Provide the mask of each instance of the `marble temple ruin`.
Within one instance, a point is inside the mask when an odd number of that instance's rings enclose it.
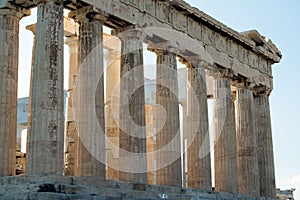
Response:
[[[0,159],[0,199],[188,199],[276,199],[276,192],[269,96],[273,89],[272,64],[280,62],[282,55],[275,45],[255,30],[238,33],[199,10],[180,0],[0,0],[0,52],[1,82]],[[19,32],[19,24],[21,19],[31,14],[30,9],[37,6],[37,24],[26,26],[34,35],[34,44],[31,68],[26,165],[25,176],[16,176],[16,147]],[[144,71],[145,65],[144,50],[156,54],[156,72],[154,105],[146,105]],[[178,71],[178,61],[185,66],[185,78],[186,92],[182,102],[179,98]],[[208,99],[213,100],[214,156],[211,156],[208,103]],[[64,81],[68,81],[67,111],[64,115]],[[69,47],[69,66],[64,66],[64,43]],[[183,134],[180,134],[180,118],[179,103],[183,106]],[[69,67],[69,80],[64,80],[64,70]],[[103,33],[103,27],[111,28],[111,34]],[[64,17],[64,9],[69,10],[68,17]],[[215,178],[214,184],[212,178],[213,171]]]

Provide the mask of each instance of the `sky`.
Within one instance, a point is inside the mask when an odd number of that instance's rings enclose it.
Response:
[[[274,152],[275,156],[275,165],[277,188],[286,189],[296,188],[295,199],[300,199],[300,137],[298,125],[299,121],[300,105],[300,93],[298,87],[300,84],[300,67],[297,61],[300,51],[300,37],[298,36],[300,31],[300,11],[300,0],[288,0],[284,1],[274,0],[250,0],[252,1],[222,0],[186,0],[187,2],[203,11],[227,26],[239,32],[255,29],[261,34],[273,41],[282,53],[283,57],[281,63],[273,65],[274,89],[270,97]],[[28,96],[29,90],[29,82],[33,40],[32,33],[25,30],[25,26],[35,22],[36,11],[33,9],[31,17],[22,18],[20,26],[20,43],[19,86],[18,97],[24,97]],[[66,58],[69,51],[65,51]],[[65,61],[67,67],[67,59]]]

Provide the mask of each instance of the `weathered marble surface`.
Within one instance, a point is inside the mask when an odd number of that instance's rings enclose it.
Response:
[[[31,92],[32,95],[31,108],[32,113],[30,131],[28,142],[29,147],[28,154],[28,162],[27,173],[31,175],[56,174],[63,174],[63,149],[64,131],[63,82],[63,46],[64,42],[63,23],[63,4],[50,1],[43,3],[39,2],[38,7],[38,17],[36,35],[33,76]]]
[[[31,177],[23,176],[18,177],[0,177],[0,200],[13,200],[17,199],[21,200],[25,200],[29,199],[36,200],[42,199],[47,200],[59,199],[66,200],[72,199],[77,200],[81,199],[98,200],[116,199],[121,200],[157,200],[159,195],[166,194],[168,195],[168,199],[177,200],[196,200],[200,199],[209,200],[241,200],[239,199],[248,200],[275,200],[275,198],[253,197],[245,195],[235,195],[228,193],[210,192],[201,190],[183,189],[181,187],[159,186],[144,184],[136,184],[124,182],[105,181],[100,178],[72,177],[60,176],[35,176]]]
[[[78,133],[76,129],[76,125],[75,120],[73,116],[73,99],[74,87],[77,79],[79,66],[78,63],[78,36],[74,34],[74,35],[69,37],[65,40],[65,44],[69,46],[69,76],[67,94],[67,103],[65,131],[64,143],[64,147],[65,157],[64,156],[65,163],[64,170],[64,174],[68,176],[74,176],[77,172],[77,165],[78,161],[77,159],[78,137]]]
[[[237,166],[238,188],[238,194],[246,194],[256,196],[260,196],[259,175],[257,153],[257,133],[254,127],[254,114],[253,93],[247,86],[242,86],[237,88],[236,101],[236,122],[237,122],[236,126],[237,132],[236,131],[237,157]]]
[[[272,140],[271,119],[270,112],[269,99],[268,94],[264,91],[260,92],[262,93],[257,93],[254,97],[253,104],[254,102],[254,125],[257,135],[257,143],[258,149],[257,153],[258,159],[258,165],[260,181],[260,195],[268,197],[276,197],[275,172],[274,165],[273,144]]]
[[[0,159],[0,176],[4,176],[15,175],[16,151],[16,143],[17,121],[17,99],[18,73],[19,51],[19,22],[22,17],[31,14],[28,11],[17,8],[15,9],[0,9],[0,67],[1,71],[0,76],[0,114],[1,112],[0,121],[0,152],[1,150]]]
[[[103,22],[106,18],[92,12],[90,9],[82,9],[73,11],[68,15],[74,18],[79,24],[78,60],[79,68],[76,86],[77,88],[75,93],[73,96],[73,101],[76,101],[75,108],[76,113],[74,113],[75,117],[76,127],[78,132],[77,149],[77,170],[75,171],[75,175],[80,176],[95,177],[100,177],[105,178],[106,174],[105,157],[105,141],[104,137],[105,129],[104,90],[104,79],[103,72],[104,68],[103,47]]]
[[[106,144],[107,167],[106,172],[106,178],[108,179],[119,180],[119,171],[118,173],[119,165],[119,121],[120,99],[120,78],[121,56],[121,41],[114,37],[109,35],[104,35],[104,46],[107,50],[107,53],[105,54],[106,66],[107,67],[105,71],[106,75],[106,89],[105,112],[105,132],[107,137]]]
[[[225,72],[221,72],[215,77],[214,81],[214,137],[215,140],[214,145],[214,152],[215,184],[216,191],[229,192],[236,194],[237,192],[237,179],[236,156],[236,151],[235,128],[235,119],[233,113],[232,92],[230,85],[230,76],[223,73]]]
[[[157,55],[157,63],[156,70],[157,76],[156,81],[156,104],[161,106],[157,113],[157,127],[162,127],[156,134],[156,151],[157,171],[156,173],[157,177],[156,184],[160,185],[181,186],[182,182],[181,161],[180,130],[179,111],[178,88],[177,66],[175,53],[163,49],[155,51]]]
[[[187,93],[187,127],[185,135],[187,139],[187,156],[188,174],[187,178],[188,188],[201,189],[210,190],[212,186],[211,173],[210,143],[209,135],[208,116],[208,111],[207,98],[205,69],[200,66],[194,66],[198,64],[197,62],[192,66],[188,66],[187,71],[187,80],[188,84]]]
[[[120,155],[119,164],[119,179],[122,181],[127,181],[135,183],[147,183],[147,166],[146,143],[146,130],[145,107],[144,78],[143,43],[143,35],[138,31],[126,31],[117,35],[121,40],[121,59],[120,82],[120,107],[119,128],[120,126],[119,135],[119,157]]]

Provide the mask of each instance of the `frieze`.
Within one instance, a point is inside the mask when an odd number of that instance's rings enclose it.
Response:
[[[157,1],[156,2],[156,17],[161,21],[165,23],[171,24],[171,14],[172,8],[170,6],[163,2]]]
[[[215,39],[216,47],[219,51],[226,52],[227,52],[227,46],[226,42],[227,44],[227,39],[221,36],[221,34],[217,33],[215,35]]]
[[[253,73],[260,73],[269,74],[269,79],[272,79],[271,70],[267,68],[267,60],[270,59],[270,64],[274,63],[276,55],[274,55],[265,51],[259,51],[255,47],[255,43],[241,35],[240,39],[235,37],[238,33],[227,27],[223,27],[221,23],[217,24],[213,24],[214,19],[207,16],[204,13],[193,17],[186,15],[188,12],[179,10],[175,7],[170,6],[169,2],[152,0],[142,1],[142,5],[136,3],[136,1],[126,1],[126,4],[116,0],[117,1],[106,0],[109,2],[113,2],[112,10],[113,10],[112,14],[129,23],[133,23],[137,27],[149,27],[172,28],[198,40],[210,55],[215,63],[225,68],[231,68],[236,70],[235,74],[240,74],[249,78],[253,77]],[[145,42],[151,44],[151,37],[153,33],[151,33]],[[160,37],[169,40],[164,35],[160,35],[160,33],[155,33],[157,37]],[[98,8],[101,8],[101,0],[94,3],[97,4]],[[181,48],[189,51],[190,47],[188,45]],[[136,9],[137,5],[143,7],[143,9]],[[171,37],[169,42],[173,43],[177,41],[173,41]],[[268,55],[262,56],[263,52],[268,53]],[[87,2],[93,2],[93,0],[84,0]],[[196,21],[195,17],[199,17],[199,21]],[[260,59],[261,65],[259,65],[258,57]]]
[[[156,14],[156,1],[154,0],[148,0],[144,1],[144,11],[148,13],[148,14],[154,16],[155,18]]]
[[[180,29],[178,30],[184,30],[185,33],[187,30],[187,25],[188,27],[187,20],[187,16],[178,12],[173,9],[172,10],[172,24],[175,29],[178,28]]]
[[[238,46],[239,50],[238,48],[238,59],[242,62],[246,63],[246,49],[242,46]]]
[[[256,69],[258,69],[258,55],[250,51],[248,51],[248,56],[247,56],[249,61],[249,65]]]
[[[210,29],[205,26],[203,26],[202,29],[202,38],[203,42],[209,45],[214,47],[215,45],[215,32],[214,32]]]
[[[195,38],[200,39],[202,38],[202,25],[197,22],[194,20],[190,18],[187,18],[187,22],[188,26],[187,29],[187,33],[191,36]]]
[[[259,58],[259,71],[263,72],[261,73],[266,73],[267,75],[268,71],[267,66],[267,62],[264,58],[260,57]]]
[[[234,42],[230,40],[227,42],[227,48],[228,52],[227,52],[231,57],[238,58],[238,52],[239,48],[238,50],[238,45]]]

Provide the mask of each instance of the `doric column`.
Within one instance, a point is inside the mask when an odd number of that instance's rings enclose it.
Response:
[[[78,72],[78,35],[74,35],[69,37],[65,40],[65,44],[67,44],[69,48],[69,76],[67,94],[67,107],[66,116],[65,139],[65,161],[64,174],[68,176],[72,176],[76,175],[77,167],[77,151],[78,133],[76,127],[75,120],[73,116],[73,88],[75,84]]]
[[[237,164],[238,186],[238,194],[246,194],[254,196],[259,196],[259,176],[257,154],[257,133],[254,127],[253,98],[253,93],[248,87],[244,86],[237,86],[236,103],[236,121],[237,131],[236,135],[237,145]]]
[[[84,8],[70,12],[69,16],[75,19],[79,24],[79,28],[78,59],[79,69],[76,86],[77,88],[76,95],[73,95],[73,103],[75,99],[77,104],[72,106],[76,108],[75,118],[76,126],[78,132],[77,155],[77,168],[75,175],[79,176],[94,177],[99,177],[105,179],[106,170],[105,163],[105,141],[104,136],[105,130],[104,107],[104,94],[103,57],[103,23],[106,19],[105,16],[96,13],[93,7],[84,7]]]
[[[37,27],[36,34],[34,62],[33,77],[31,92],[32,96],[31,108],[32,112],[30,130],[28,160],[28,175],[63,174],[63,149],[64,127],[64,106],[63,77],[63,47],[64,43],[63,20],[63,4],[58,1],[38,1]]]
[[[32,89],[33,79],[34,61],[34,57],[35,51],[34,53],[35,48],[36,38],[36,24],[32,25],[29,25],[25,28],[28,30],[32,32],[34,37],[33,41],[32,54],[31,70],[30,73],[30,86],[29,90],[28,105],[28,112],[27,129],[27,139],[26,152],[29,152],[29,144],[28,146],[30,135],[30,131],[32,112],[31,103],[32,105]],[[26,159],[25,168],[25,174],[27,174],[27,171],[28,159]]]
[[[159,124],[160,129],[156,134],[156,157],[157,169],[156,176],[157,174],[156,183],[157,185],[182,186],[181,154],[180,131],[179,109],[178,90],[178,84],[177,65],[176,54],[167,50],[156,49],[154,50],[157,55],[156,96],[156,103],[162,107],[158,110],[157,117],[158,117],[157,121]]]
[[[153,103],[149,101],[148,103],[146,100],[146,120],[147,140],[147,159],[148,179],[148,183],[154,185],[155,183],[155,176],[156,178],[155,169],[155,141],[156,143],[155,136],[155,129],[156,119],[155,117],[156,107]]]
[[[120,83],[120,114],[119,121],[120,129],[119,142],[120,150],[119,154],[120,158],[120,167],[119,178],[121,181],[125,181],[137,183],[147,183],[147,167],[146,144],[146,133],[145,110],[144,78],[143,53],[143,41],[144,37],[143,33],[137,30],[131,30],[120,33],[118,36],[121,40],[121,60]]]
[[[215,185],[216,191],[224,192],[237,193],[237,180],[236,157],[235,134],[235,124],[233,112],[233,104],[231,86],[230,73],[227,71],[220,71],[215,77],[213,82],[214,90],[214,95],[213,93],[214,101],[214,135],[215,139],[214,154],[215,176]]]
[[[0,97],[1,95],[0,102],[0,150],[1,151],[0,158],[0,176],[10,176],[15,175],[16,163],[16,145],[17,123],[17,95],[18,77],[19,45],[19,22],[22,17],[30,14],[30,11],[16,7],[10,6],[10,8],[1,8],[0,11],[0,67],[1,71],[0,76]]]
[[[106,178],[109,179],[119,180],[119,174],[118,170],[119,166],[119,118],[120,96],[120,88],[119,84],[120,78],[120,52],[116,50],[109,50],[106,56],[107,69],[106,70],[106,101],[105,106],[106,104],[105,111],[105,130],[107,138],[106,147],[107,165]],[[115,48],[120,46],[117,41]],[[106,40],[115,40],[117,39],[109,38]]]
[[[256,90],[254,98],[254,113],[255,129],[257,133],[258,158],[258,165],[260,180],[260,196],[276,198],[275,174],[274,169],[274,163],[273,146],[272,137],[271,122],[269,101],[268,92],[263,90]]]
[[[181,144],[183,148],[182,159],[181,157],[182,161],[182,184],[183,188],[187,188],[188,187],[187,178],[188,172],[187,174],[188,168],[187,152],[187,148],[186,144],[187,140],[187,136],[186,134],[189,129],[188,128],[188,122],[187,109],[188,111],[187,103],[187,99],[183,99],[185,100],[181,100],[180,104],[182,105],[183,117],[182,128],[183,132],[181,138]]]
[[[187,117],[188,125],[186,134],[188,147],[187,153],[188,161],[188,188],[211,190],[212,186],[211,173],[210,143],[209,137],[208,116],[207,97],[206,80],[205,69],[201,66],[200,62],[195,61],[196,64],[188,66],[187,71]]]

